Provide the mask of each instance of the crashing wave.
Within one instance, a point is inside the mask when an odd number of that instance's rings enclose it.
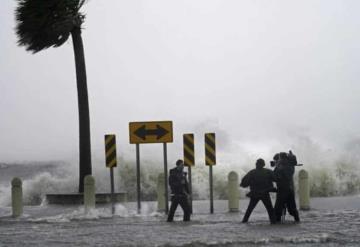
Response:
[[[306,142],[300,147],[295,148],[299,161],[305,165],[296,169],[295,184],[297,184],[297,174],[300,169],[305,169],[309,172],[310,190],[311,197],[319,197],[353,195],[360,193],[360,158],[357,152],[360,148],[350,148],[348,153],[338,155],[316,148],[313,143]],[[42,163],[27,163],[26,165],[1,163],[0,200],[0,206],[10,206],[10,182],[13,177],[18,176],[23,179],[24,200],[27,205],[37,205],[43,202],[46,193],[73,193],[77,191],[78,181],[78,165],[61,162],[44,162]],[[249,170],[253,168],[251,162],[255,161],[257,156],[251,155],[241,158],[237,154],[221,153],[218,158],[218,163],[214,168],[214,199],[227,199],[227,176],[230,171],[237,171],[240,179]],[[141,197],[143,201],[151,201],[156,200],[157,196],[156,192],[158,175],[163,172],[162,162],[143,160],[141,168]],[[115,170],[115,181],[117,190],[127,192],[129,201],[136,201],[136,165],[134,161],[127,161],[120,157],[118,162],[119,166]],[[208,167],[201,163],[197,163],[192,169],[193,199],[198,200],[209,198],[209,174]],[[94,161],[93,171],[96,181],[96,192],[110,192],[109,171],[104,166],[102,161]],[[240,188],[240,198],[245,197],[246,190]]]

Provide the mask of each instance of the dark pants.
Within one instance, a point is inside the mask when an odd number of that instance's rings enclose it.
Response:
[[[167,221],[169,222],[173,221],[173,218],[178,205],[180,204],[180,205],[184,212],[183,221],[190,221],[190,205],[188,199],[186,195],[173,195],[171,199],[171,205]]]
[[[275,209],[276,221],[280,223],[282,215],[283,214],[283,210],[286,208],[290,215],[292,215],[297,222],[300,220],[298,211],[296,207],[295,194],[293,190],[279,190],[277,194],[275,205]]]
[[[266,209],[271,223],[273,223],[275,222],[275,218],[274,211],[269,193],[266,193],[266,194],[260,197],[251,197],[250,200],[249,204],[243,219],[242,222],[248,222],[248,220],[253,210],[256,206],[259,201],[261,200],[263,203]]]

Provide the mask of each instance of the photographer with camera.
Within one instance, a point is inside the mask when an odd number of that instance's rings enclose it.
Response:
[[[269,218],[271,223],[274,224],[275,222],[275,216],[269,192],[274,192],[275,190],[273,183],[273,171],[269,169],[264,168],[265,164],[264,160],[260,158],[256,162],[256,168],[248,172],[243,178],[240,185],[242,187],[246,187],[250,186],[250,192],[246,195],[251,198],[242,222],[244,223],[248,222],[248,220],[253,210],[257,204],[261,199],[268,213]]]
[[[295,171],[295,166],[298,166],[297,162],[296,157],[290,150],[289,153],[281,152],[274,156],[273,160],[275,161],[271,162],[271,166],[275,166],[274,172],[274,176],[277,186],[277,193],[275,205],[275,213],[277,222],[281,222],[281,218],[285,209],[293,216],[296,222],[300,222],[299,214],[296,206],[294,186],[293,176]]]
[[[186,178],[186,174],[187,173],[183,172],[184,166],[183,161],[179,159],[176,163],[176,167],[170,170],[169,180],[169,184],[172,192],[171,199],[171,205],[167,221],[172,223],[177,206],[180,204],[184,212],[183,221],[190,221],[190,216],[191,210],[189,201],[190,193],[188,182]]]

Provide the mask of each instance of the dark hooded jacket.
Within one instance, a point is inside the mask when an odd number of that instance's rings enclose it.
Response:
[[[275,169],[274,170],[274,176],[277,186],[278,190],[294,190],[294,186],[293,177],[295,170],[294,164],[292,161],[286,160],[280,160]]]
[[[257,165],[256,169],[254,169],[248,172],[242,179],[240,186],[242,187],[246,187],[250,186],[250,193],[247,195],[250,197],[261,197],[270,192],[275,191],[273,184],[274,179],[273,172],[272,170]]]
[[[184,195],[189,194],[189,186],[186,178],[186,174],[175,167],[176,168],[174,168],[170,170],[169,179],[169,183],[171,190],[172,194],[177,195]]]

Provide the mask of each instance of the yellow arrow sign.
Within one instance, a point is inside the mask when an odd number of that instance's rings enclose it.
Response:
[[[173,128],[172,121],[153,121],[149,122],[129,122],[129,135],[131,144],[150,143],[169,143],[173,142]]]

